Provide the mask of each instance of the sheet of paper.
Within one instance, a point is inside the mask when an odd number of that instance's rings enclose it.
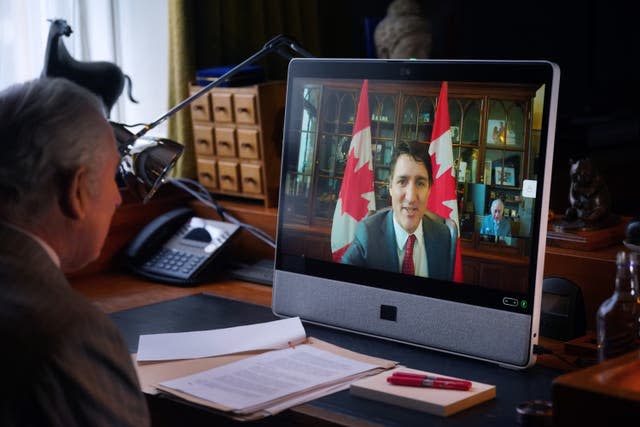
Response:
[[[304,342],[306,338],[306,333],[299,318],[295,317],[270,322],[227,328],[211,330],[176,333],[172,333],[141,335],[139,339],[137,361],[141,362],[201,358],[257,350],[265,350],[278,349]]]
[[[384,370],[381,368],[371,371],[362,372],[347,380],[339,382],[335,384],[319,388],[314,391],[293,396],[288,399],[276,402],[263,409],[271,415],[276,414],[294,406],[314,400],[340,391],[349,389],[352,382],[368,376],[376,374]]]
[[[196,374],[162,382],[160,386],[180,391],[202,399],[218,403],[236,412],[243,413],[251,412],[277,404],[285,396],[342,382],[359,374],[377,368],[377,366],[340,356],[305,344],[281,350],[268,352]]]

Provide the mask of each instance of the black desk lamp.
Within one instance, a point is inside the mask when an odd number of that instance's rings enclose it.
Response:
[[[111,122],[122,158],[119,170],[121,176],[128,189],[145,203],[151,198],[159,187],[166,182],[166,176],[172,169],[184,148],[181,144],[165,138],[143,138],[149,131],[162,123],[171,116],[214,88],[228,81],[244,67],[254,62],[267,53],[274,51],[289,59],[293,56],[283,49],[287,48],[301,56],[308,57],[313,56],[290,37],[279,35],[269,41],[257,52],[172,108],[150,124],[146,124],[135,134],[126,128],[140,125],[128,125]]]

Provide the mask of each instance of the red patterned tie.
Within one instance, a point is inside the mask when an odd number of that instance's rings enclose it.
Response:
[[[405,251],[405,253],[402,265],[402,274],[415,275],[415,269],[413,259],[413,250],[416,236],[412,234],[408,236]]]

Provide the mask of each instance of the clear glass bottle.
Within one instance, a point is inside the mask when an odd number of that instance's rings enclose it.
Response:
[[[614,294],[603,302],[599,308],[597,315],[597,333],[598,357],[600,362],[624,354],[640,347],[640,290],[638,282],[638,254],[619,251],[616,259],[617,269]]]

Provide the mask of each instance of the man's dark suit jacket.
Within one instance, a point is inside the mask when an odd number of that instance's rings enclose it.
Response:
[[[396,272],[401,272],[397,252],[397,246],[393,224],[393,210],[385,209],[374,214],[361,221],[357,226],[354,239],[342,258],[343,263]],[[422,222],[429,277],[445,280],[451,280],[454,260],[450,257],[452,240],[449,229],[442,218],[433,219],[429,216],[425,215]]]
[[[148,426],[150,422],[146,401],[141,391],[130,354],[117,328],[109,318],[72,289],[66,278],[39,243],[27,235],[0,222],[0,340],[2,347],[0,354],[0,426]]]

